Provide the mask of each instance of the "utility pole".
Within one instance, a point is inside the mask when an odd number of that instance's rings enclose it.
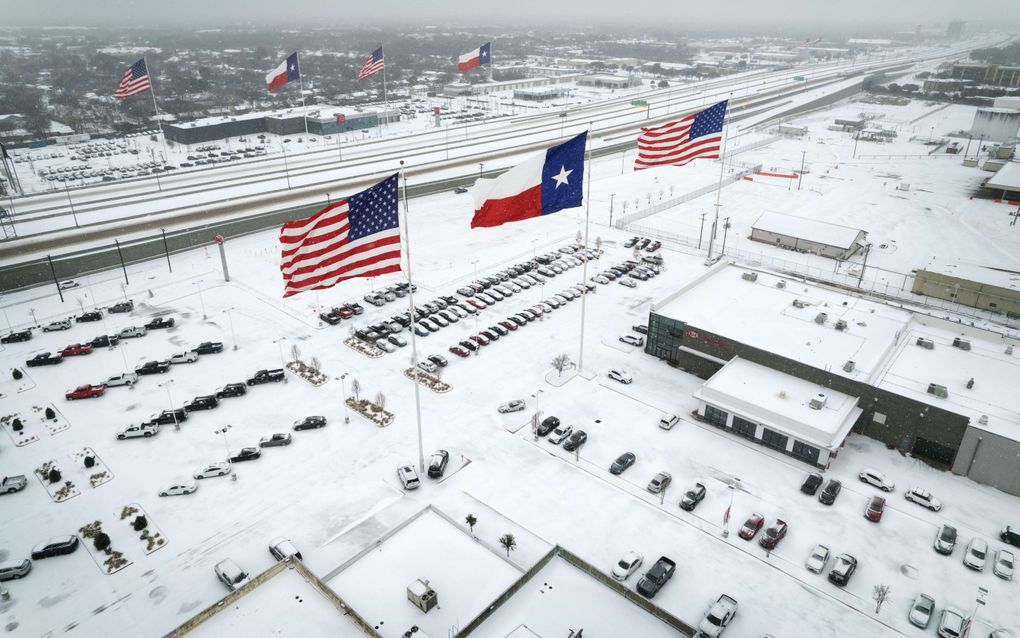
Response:
[[[798,191],[801,190],[802,176],[803,176],[806,151],[802,151],[802,161],[800,171],[798,175]]]
[[[731,226],[729,221],[730,217],[724,218],[723,230],[724,228],[724,236],[720,253],[720,255],[725,255],[725,249],[726,241],[728,234],[728,230]]]
[[[702,245],[702,241],[703,233],[704,226],[707,215],[707,213],[703,213],[700,217],[701,221],[701,224],[699,232],[699,237],[698,250],[700,250]]]
[[[165,232],[165,228],[160,228],[164,245],[165,254],[168,264],[169,271],[172,273],[172,267],[169,254],[167,241]]]
[[[865,245],[864,252],[864,258],[862,266],[861,272],[858,283],[858,288],[860,288],[863,280],[864,273],[866,268],[867,260],[872,245],[873,244],[869,243]]]
[[[609,226],[612,227],[613,206],[613,202],[615,195],[616,194],[611,194],[610,196],[609,219]]]

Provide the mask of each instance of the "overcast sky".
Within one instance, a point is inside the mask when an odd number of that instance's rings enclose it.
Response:
[[[458,26],[487,25],[503,22],[540,27],[545,24],[571,22],[578,24],[606,23],[637,27],[645,24],[719,28],[728,24],[753,34],[755,26],[796,30],[813,27],[845,30],[855,24],[892,28],[920,24],[932,27],[950,19],[1017,24],[1020,20],[1020,0],[717,0],[711,3],[690,0],[490,0],[484,1],[446,0],[188,0],[4,0],[0,25],[48,25],[61,26],[96,25],[153,26],[164,24],[231,27],[253,22],[281,25],[333,24],[364,27],[387,23],[449,24]]]

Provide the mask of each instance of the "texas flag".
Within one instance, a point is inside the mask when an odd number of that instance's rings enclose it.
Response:
[[[458,69],[461,72],[484,65],[489,65],[491,61],[491,42],[483,45],[477,49],[459,56]]]
[[[476,201],[482,202],[477,205],[471,224],[472,228],[497,226],[507,223],[541,216],[581,205],[583,192],[584,160],[587,137],[587,131],[564,143],[553,147],[524,161],[497,178],[490,180],[480,180]]]
[[[299,79],[300,76],[297,52],[294,52],[282,63],[266,75],[267,86],[269,91],[273,91],[278,88],[292,81]]]

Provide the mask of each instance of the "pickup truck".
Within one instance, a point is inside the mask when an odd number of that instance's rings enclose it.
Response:
[[[18,475],[14,476],[4,477],[2,481],[0,481],[0,493],[7,494],[13,493],[21,490],[25,488],[27,484],[27,478],[23,475]]]
[[[735,616],[738,606],[737,600],[724,594],[719,596],[718,600],[713,604],[699,624],[696,638],[718,638]]]
[[[666,584],[673,575],[675,571],[676,563],[672,560],[665,556],[661,556],[654,564],[649,571],[644,574],[638,583],[636,588],[638,593],[648,598],[653,598],[658,591]]]
[[[62,355],[58,354],[52,354],[48,352],[39,354],[32,358],[26,361],[26,367],[36,367],[46,365],[52,365],[61,363],[63,359]]]
[[[250,386],[272,382],[278,382],[283,381],[285,377],[285,373],[283,369],[275,369],[273,370],[261,370],[255,373],[251,378],[247,379],[246,384]]]
[[[69,400],[89,398],[96,398],[102,396],[105,391],[106,387],[105,385],[97,385],[85,384],[78,387],[65,393],[65,398]]]

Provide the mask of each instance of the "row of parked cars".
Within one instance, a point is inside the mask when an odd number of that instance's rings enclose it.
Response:
[[[592,281],[602,285],[606,285],[615,280],[620,284],[630,288],[635,288],[638,281],[646,281],[656,276],[661,272],[658,266],[643,263],[631,260],[627,260],[603,271],[591,277]]]
[[[100,321],[103,317],[102,310],[84,311],[82,314],[50,322],[40,328],[44,332],[51,332],[68,330],[76,323],[82,323]],[[0,338],[0,342],[5,344],[29,341],[33,336],[32,327],[18,331],[13,331]],[[111,313],[119,313],[128,312],[133,309],[133,301],[117,303],[106,310]],[[169,319],[169,324],[163,324],[164,319],[156,317],[150,322],[154,328],[173,327],[173,320]],[[70,280],[61,283],[61,288],[74,287],[78,285],[76,281]]]
[[[442,478],[444,474],[449,461],[449,452],[443,449],[439,449],[431,455],[427,468],[427,474],[429,478],[436,479]],[[406,490],[413,490],[418,488],[421,484],[418,473],[412,464],[409,463],[398,466],[397,471],[397,476],[402,486]]]
[[[636,250],[644,250],[650,253],[657,251],[661,246],[661,242],[657,240],[653,240],[639,236],[634,236],[626,241],[623,245],[626,248],[633,248]]]

